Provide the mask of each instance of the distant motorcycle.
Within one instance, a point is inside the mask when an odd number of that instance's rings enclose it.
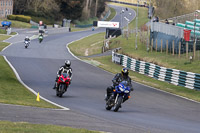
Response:
[[[121,106],[122,103],[125,97],[128,97],[130,92],[130,87],[128,85],[127,81],[122,81],[118,86],[117,85],[113,91],[113,93],[106,102],[106,108],[107,110],[111,110],[113,107],[113,111],[116,112],[118,111]]]
[[[30,43],[31,42],[26,40],[24,41],[25,47],[25,48],[29,48],[28,47]]]
[[[67,90],[71,80],[68,74],[66,73],[62,73],[60,77],[59,75],[59,78],[57,82],[58,88],[57,86],[56,94],[58,97],[62,97],[62,96]]]
[[[40,43],[43,41],[43,35],[39,35],[38,39]]]

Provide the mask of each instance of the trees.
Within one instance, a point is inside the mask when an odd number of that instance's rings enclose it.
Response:
[[[181,15],[193,12],[198,9],[199,9],[200,6],[198,5],[200,4],[199,0],[191,0],[193,1],[185,0],[164,0],[166,1],[162,0],[152,0],[154,4],[154,5],[156,8],[156,14],[162,18],[168,18]]]
[[[105,7],[105,1],[107,0],[14,0],[14,9],[13,13],[16,14],[24,14],[24,13],[33,15],[37,16],[48,17],[54,18],[61,19],[65,18],[73,20],[80,19],[87,19],[91,17],[99,17],[102,12],[104,11]]]

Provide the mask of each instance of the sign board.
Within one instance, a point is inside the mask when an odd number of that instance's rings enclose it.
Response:
[[[114,22],[102,21],[98,21],[97,26],[98,27],[104,27],[115,28],[119,28],[119,22]]]
[[[116,63],[117,64],[121,64],[121,55],[119,54],[113,53],[112,58],[112,62]]]

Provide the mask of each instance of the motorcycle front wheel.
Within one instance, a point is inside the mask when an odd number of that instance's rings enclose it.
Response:
[[[25,48],[28,48],[28,44],[27,45],[26,43]]]
[[[64,84],[60,84],[58,90],[57,89],[57,94],[55,94],[59,97],[63,97],[62,96],[65,91],[64,92],[65,88],[65,85]]]
[[[120,96],[119,96],[116,103],[113,108],[114,112],[117,112],[119,109],[121,105],[123,98]]]

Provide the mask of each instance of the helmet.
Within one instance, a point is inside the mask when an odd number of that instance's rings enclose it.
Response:
[[[70,67],[71,63],[69,60],[66,60],[65,62],[65,66]]]
[[[123,68],[121,71],[122,75],[124,76],[128,76],[129,72],[130,71],[126,68]]]
[[[30,37],[27,36],[24,38],[28,39]]]

